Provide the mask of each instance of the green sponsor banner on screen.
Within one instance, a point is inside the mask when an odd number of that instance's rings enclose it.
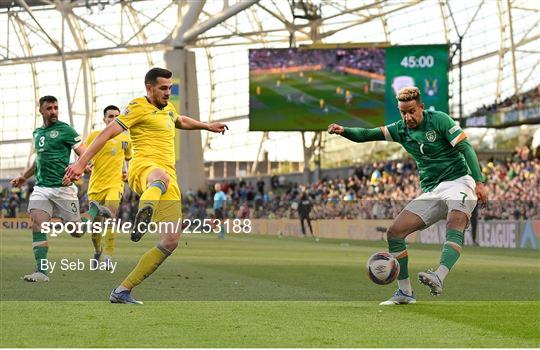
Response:
[[[448,113],[448,45],[413,45],[409,46],[394,46],[386,49],[385,68],[386,77],[385,92],[385,108],[386,124],[399,120],[400,116],[397,106],[396,94],[399,89],[408,86],[415,86],[419,88],[421,92],[423,102],[426,109],[433,109]]]

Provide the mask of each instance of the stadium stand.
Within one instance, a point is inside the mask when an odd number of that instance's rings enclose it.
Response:
[[[250,70],[278,68],[285,68],[303,65],[316,65],[320,64],[326,67],[345,67],[357,69],[373,73],[384,74],[384,61],[385,52],[383,49],[369,48],[356,48],[358,49],[326,50],[273,49],[263,50],[254,50],[250,51]]]
[[[471,114],[470,116],[473,117],[484,115],[490,113],[494,113],[502,109],[511,109],[520,110],[524,108],[530,103],[536,103],[540,102],[540,86],[539,86],[526,92],[518,95],[514,95],[507,98],[500,102],[495,102],[489,105],[484,105]]]
[[[242,180],[223,182],[222,186],[228,198],[227,218],[296,218],[297,214],[290,206],[304,192],[310,196],[314,203],[312,219],[392,219],[412,199],[419,194],[418,177],[415,164],[409,160],[368,164],[362,165],[350,170],[351,177],[324,178],[320,181],[312,184],[300,184],[287,181],[281,184],[277,182],[267,187],[264,182],[256,183]],[[490,205],[480,211],[480,219],[540,219],[540,159],[527,147],[516,149],[512,158],[507,160],[493,159],[482,163],[482,170],[488,179],[487,184],[490,195]],[[15,217],[24,213],[32,187],[31,183],[20,190],[12,189],[4,184],[0,190],[2,202],[2,217]],[[211,218],[213,191],[189,191],[184,194],[184,206],[185,218]],[[133,219],[137,210],[138,198],[134,193],[127,190],[119,210],[119,217],[126,221]],[[85,191],[81,190],[81,202],[86,202]]]

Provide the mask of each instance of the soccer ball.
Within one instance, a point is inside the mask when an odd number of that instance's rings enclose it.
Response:
[[[384,252],[377,252],[370,257],[367,262],[368,277],[375,283],[381,285],[385,285],[393,282],[397,277],[400,271],[400,267],[398,262],[390,253]]]

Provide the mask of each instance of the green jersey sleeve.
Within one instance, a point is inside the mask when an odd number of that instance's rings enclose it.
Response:
[[[457,123],[448,115],[442,112],[437,112],[437,117],[436,119],[438,123],[439,131],[450,144],[454,147],[460,142],[466,139],[466,135]]]
[[[82,143],[82,139],[80,135],[70,126],[66,124],[65,129],[63,133],[64,137],[64,143],[70,147],[72,149],[77,149]]]
[[[381,127],[381,129],[384,135],[386,141],[391,141],[395,142],[400,143],[402,142],[401,137],[399,130],[402,129],[402,120],[395,122],[385,126]]]
[[[357,142],[364,142],[371,141],[384,140],[384,136],[383,136],[381,128],[368,129],[362,128],[353,128],[345,127],[342,136],[352,141]]]
[[[484,177],[476,154],[472,146],[467,140],[458,143],[455,148],[459,150],[463,155],[470,171],[471,175],[475,181],[480,182],[485,182],[485,177]]]

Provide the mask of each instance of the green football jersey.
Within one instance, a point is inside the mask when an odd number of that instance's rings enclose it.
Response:
[[[424,111],[424,118],[421,124],[415,129],[408,129],[403,120],[393,123],[382,128],[386,140],[400,143],[405,149],[416,161],[419,173],[421,189],[425,192],[429,192],[442,182],[454,180],[470,173],[464,156],[454,147],[467,136],[448,114],[437,111]]]
[[[78,147],[81,143],[81,138],[77,132],[69,125],[58,120],[57,122],[48,127],[43,126],[33,131],[33,140],[35,148],[37,154],[35,168],[36,186],[51,187],[58,187],[63,186],[62,181],[66,168],[69,164],[71,150]]]

